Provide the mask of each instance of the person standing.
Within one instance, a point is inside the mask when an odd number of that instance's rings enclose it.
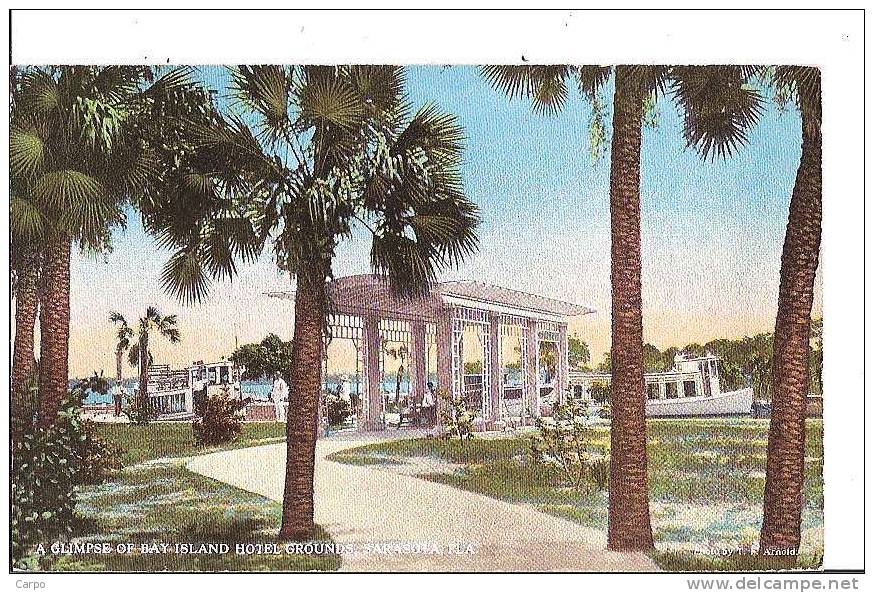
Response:
[[[112,396],[114,404],[114,416],[117,417],[121,416],[122,410],[122,403],[123,399],[124,389],[120,382],[113,387],[112,392]]]
[[[286,421],[288,394],[288,387],[278,370],[274,374],[271,394],[271,398],[274,403],[275,408],[276,420],[282,422]]]

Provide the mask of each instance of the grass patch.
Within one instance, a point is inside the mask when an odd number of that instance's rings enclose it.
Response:
[[[657,552],[652,553],[653,560],[664,570],[674,572],[725,572],[766,571],[786,569],[787,567],[782,559],[778,557],[761,556],[756,554],[746,553],[736,553],[723,556],[699,554],[687,552]],[[817,554],[799,554],[794,569],[818,569],[822,567],[822,553]]]
[[[659,565],[668,570],[729,570],[756,569],[771,559],[738,555],[713,557],[693,552],[704,548],[745,549],[758,538],[764,484],[768,422],[756,419],[648,419],[648,447],[651,511],[656,544],[666,551],[654,556]],[[459,472],[422,474],[418,477],[447,484],[511,502],[535,505],[539,510],[601,530],[607,530],[607,492],[578,492],[564,484],[562,475],[553,468],[528,462],[529,437],[517,435],[504,438],[467,441],[426,438],[368,445],[334,454],[333,460],[361,465],[403,462],[404,458],[430,456],[463,466]],[[803,534],[800,561],[811,567],[821,563],[823,518],[822,443],[822,419],[807,420]],[[609,426],[592,426],[585,438],[593,455],[609,442]]]
[[[234,441],[220,447],[196,447],[190,422],[154,422],[144,426],[124,423],[96,423],[98,435],[122,447],[124,451],[123,464],[129,465],[156,458],[196,455],[214,451],[245,447],[270,442],[278,442],[285,439],[287,425],[277,422],[251,422],[243,424],[243,431]]]
[[[277,540],[278,526],[281,522],[281,507],[279,503],[188,471],[178,459],[142,464],[148,460],[188,456],[285,440],[285,424],[276,422],[246,423],[238,439],[219,447],[196,447],[190,422],[158,423],[144,426],[125,424],[97,424],[98,434],[125,449],[123,470],[112,480],[102,484],[77,488],[77,510],[79,519],[73,543],[129,543],[135,545],[132,553],[73,555],[48,554],[40,558],[40,570],[88,572],[121,571],[127,572],[310,571],[337,570],[341,558],[335,554],[286,553],[285,544]],[[175,543],[192,544],[227,544],[230,550],[211,553],[175,553]],[[274,545],[278,553],[238,554],[234,544],[249,544]],[[140,545],[168,544],[172,553],[141,553]],[[329,535],[317,526],[316,542],[332,542]]]
[[[77,511],[81,518],[73,543],[129,543],[134,545],[133,553],[119,553],[79,555],[49,555],[41,557],[42,570],[91,572],[116,571],[148,572],[253,571],[313,571],[336,570],[341,561],[337,554],[314,554],[286,553],[283,543],[277,540],[277,530],[281,517],[281,505],[268,499],[190,472],[179,463],[165,463],[127,467],[112,482],[80,489]],[[175,553],[175,543],[194,544],[228,544],[228,552],[217,550],[213,553]],[[235,544],[274,544],[279,553],[239,554],[235,549]],[[141,553],[141,545],[169,543],[170,553]],[[315,541],[330,542],[330,537],[319,527]]]

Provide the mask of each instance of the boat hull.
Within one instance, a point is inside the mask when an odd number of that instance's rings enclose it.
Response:
[[[753,403],[753,395],[751,387],[708,397],[697,397],[657,400],[648,400],[646,404],[646,417],[677,417],[700,416],[731,416],[750,415]]]

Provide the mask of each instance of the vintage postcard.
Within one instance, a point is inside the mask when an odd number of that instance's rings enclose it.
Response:
[[[148,60],[15,59],[9,69],[10,404],[10,572],[42,578],[57,572],[761,572],[862,568],[853,561],[826,563],[830,477],[823,444],[833,400],[861,411],[862,391],[832,393],[823,351],[833,346],[824,304],[823,260],[833,247],[823,239],[824,149],[832,132],[824,115],[842,98],[823,91],[831,73],[824,61],[684,57],[662,62],[641,51],[634,59],[434,60],[307,60],[288,52],[267,60]],[[853,193],[829,199],[862,204]],[[712,25],[718,14],[692,15]],[[861,456],[847,466],[861,476]]]

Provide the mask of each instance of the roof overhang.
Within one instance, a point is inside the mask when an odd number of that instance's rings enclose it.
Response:
[[[338,314],[361,315],[376,313],[392,318],[410,320],[422,319],[435,320],[447,306],[465,307],[519,317],[559,322],[566,322],[569,318],[595,313],[594,309],[576,304],[506,288],[477,282],[457,281],[438,283],[426,296],[406,298],[395,295],[385,279],[374,274],[339,277],[327,284],[327,291],[334,312]],[[294,300],[294,290],[266,292],[268,297]]]

